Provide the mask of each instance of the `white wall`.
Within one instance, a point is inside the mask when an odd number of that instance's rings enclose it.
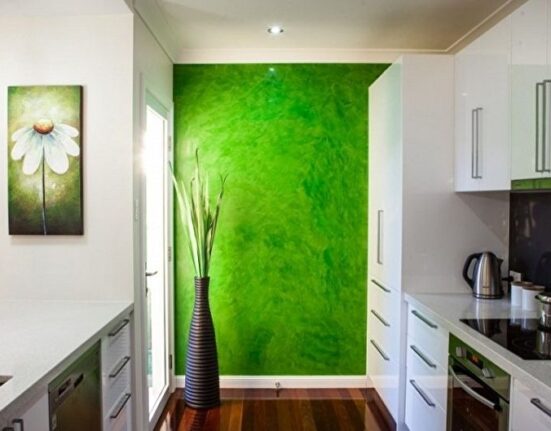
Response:
[[[133,299],[133,221],[132,195],[133,141],[132,137],[133,17],[129,10],[126,14],[103,16],[0,17],[0,134],[2,145],[0,149],[0,298],[32,298],[94,300]],[[84,86],[83,172],[84,176],[84,236],[64,237],[30,237],[8,235],[6,123],[7,85],[79,84]]]

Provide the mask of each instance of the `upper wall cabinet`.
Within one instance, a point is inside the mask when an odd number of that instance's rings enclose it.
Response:
[[[511,119],[512,149],[512,180],[551,177],[551,174],[551,72],[551,45],[550,41],[551,31],[551,2],[547,0],[530,0],[512,14],[512,58],[511,77],[512,83],[511,96],[512,100]]]
[[[509,125],[510,113],[510,70],[511,48],[511,18],[507,17],[457,54],[455,58],[455,146],[456,150],[455,165],[455,191],[486,191],[510,189],[511,176],[510,171],[511,138]]]

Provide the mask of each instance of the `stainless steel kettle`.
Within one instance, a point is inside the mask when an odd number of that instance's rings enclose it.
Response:
[[[501,264],[503,260],[498,258],[491,252],[474,253],[468,257],[463,268],[463,277],[472,289],[473,294],[476,298],[487,299],[495,299],[503,297],[503,293],[501,273]],[[469,269],[474,261],[472,276],[469,276]]]

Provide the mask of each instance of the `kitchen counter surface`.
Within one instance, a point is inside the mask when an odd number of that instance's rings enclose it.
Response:
[[[47,389],[48,383],[81,354],[95,343],[120,319],[132,311],[133,306],[131,302],[83,302],[61,301],[5,301],[0,304],[0,376],[11,376],[10,380],[0,386],[0,416],[19,402]]]
[[[524,360],[460,321],[460,319],[477,318],[537,318],[537,312],[522,311],[519,307],[512,308],[508,299],[494,300],[477,300],[470,294],[405,294],[405,301],[421,309],[425,308],[430,313],[434,314],[445,328],[450,332],[465,342],[481,354],[487,357],[513,377],[517,378],[526,384],[542,391],[546,394],[546,398],[551,398],[551,360]]]

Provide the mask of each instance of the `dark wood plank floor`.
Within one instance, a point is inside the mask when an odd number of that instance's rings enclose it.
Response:
[[[171,397],[154,431],[366,431],[385,431],[390,430],[387,413],[378,408],[378,398],[372,389],[282,389],[277,394],[275,390],[255,389],[222,389],[222,407],[209,410],[197,410],[185,407],[182,390],[177,390]]]

